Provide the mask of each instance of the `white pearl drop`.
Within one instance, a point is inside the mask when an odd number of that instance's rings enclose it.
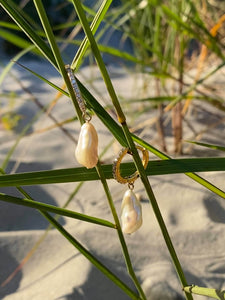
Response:
[[[127,190],[124,195],[121,207],[122,211],[121,217],[122,225],[122,231],[126,234],[130,234],[136,231],[142,224],[142,210],[140,202],[137,198],[135,194],[132,190]]]
[[[91,123],[87,122],[82,125],[79,137],[77,146],[75,152],[75,156],[77,160],[79,163],[87,168],[91,168],[95,167],[98,161],[98,136],[94,126]]]

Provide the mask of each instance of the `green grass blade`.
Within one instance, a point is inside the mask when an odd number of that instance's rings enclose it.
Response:
[[[178,95],[171,96],[167,95],[169,96],[156,96],[144,98],[132,99],[123,100],[123,103],[131,103],[148,102],[152,102],[163,103],[172,101],[176,99],[177,99]],[[223,106],[223,104],[224,100],[219,98],[205,95],[201,96],[195,95],[190,95],[190,94],[186,96],[185,99],[194,99],[208,102],[219,109],[225,111],[225,106]]]
[[[173,20],[179,30],[182,29],[188,34],[190,34],[191,37],[195,37],[196,39],[201,41],[205,45],[209,38],[211,44],[209,43],[208,45],[211,49],[212,51],[216,52],[216,53],[219,57],[223,59],[224,57],[219,47],[217,46],[216,39],[211,36],[209,32],[208,32],[205,27],[204,33],[207,35],[208,39],[207,40],[203,33],[202,33],[195,29],[197,28],[198,30],[200,26],[200,24],[195,24],[197,25],[196,28],[192,28],[189,24],[193,24],[193,18],[192,21],[188,22],[183,21],[181,17],[179,16],[174,12],[167,6],[166,5],[162,5],[161,7],[164,13],[168,18],[169,20]]]
[[[29,199],[24,199],[7,195],[2,193],[0,193],[0,200],[6,202],[24,206],[50,212],[55,214],[72,218],[87,222],[96,224],[112,228],[116,228],[114,224],[106,220],[101,219],[89,216],[69,210],[51,205],[50,205],[36,201],[33,201]]]
[[[98,173],[106,195],[116,226],[117,227],[117,231],[121,246],[126,264],[127,268],[127,270],[135,285],[142,299],[143,300],[147,300],[140,284],[137,278],[133,268],[128,250],[122,231],[119,220],[110,191],[101,164],[98,162],[96,169]]]
[[[140,178],[147,194],[148,198],[153,210],[159,226],[166,245],[169,252],[179,279],[182,287],[184,287],[187,285],[187,281],[179,260],[174,247],[167,228],[163,218],[156,199],[151,186],[145,170],[144,168],[133,139],[126,122],[123,122],[122,127],[128,143],[129,147],[131,150],[133,158],[136,168],[139,173]],[[185,296],[187,300],[193,300],[192,295],[185,292]]]
[[[223,151],[223,152],[225,151],[225,147],[220,146],[212,144],[203,143],[192,141],[185,140],[187,141],[184,141],[190,143],[205,147],[217,150]]]
[[[23,48],[25,49],[31,46],[31,43],[29,42],[25,39],[21,37],[20,37],[16,34],[10,32],[3,29],[0,29],[0,37],[1,37],[5,40],[23,49]],[[38,55],[40,55],[40,52],[36,49],[33,46],[33,52],[37,54]]]
[[[27,53],[31,51],[35,48],[35,45],[32,45],[30,46],[25,49],[24,49],[17,54],[4,68],[1,72],[0,77],[0,86],[10,70],[13,66],[15,62],[16,61],[18,60]]]
[[[64,68],[64,64],[58,47],[55,40],[55,36],[54,35],[48,18],[46,14],[46,12],[41,0],[33,0],[34,3],[38,14],[45,32],[46,36],[51,48],[53,54],[57,63],[59,71],[60,69],[61,73],[63,73],[62,71]]]
[[[57,65],[62,76],[65,82],[69,92],[72,101],[78,117],[81,123],[83,123],[82,113],[81,113],[71,82],[69,78],[59,49],[53,32],[47,16],[46,13],[45,9],[41,0],[33,0],[38,14],[49,43],[55,58]]]
[[[189,293],[193,293],[193,294],[205,296],[216,299],[221,300],[225,300],[225,291],[221,291],[216,289],[201,287],[195,285],[191,285],[184,288],[185,291]]]
[[[55,25],[52,27],[54,32],[55,31],[56,31],[64,29],[68,29],[73,28],[78,25],[79,21],[74,21],[72,22],[67,22],[60,24]]]
[[[1,27],[14,30],[21,31],[19,27],[19,26],[16,25],[16,24],[9,22],[0,21],[0,25]]]
[[[35,76],[55,89],[64,95],[68,97],[69,97],[69,96],[68,92],[67,92],[47,79],[34,71],[23,65],[13,60],[12,63],[15,63]]]
[[[96,258],[82,245],[70,234],[52,217],[48,214],[44,212],[42,212],[42,213],[49,222],[77,249],[81,253],[95,266],[112,281],[118,286],[132,299],[137,300],[141,298],[126,285],[113,273],[106,267]]]
[[[225,62],[223,61],[222,63],[217,66],[211,71],[207,74],[202,77],[202,78],[195,82],[183,93],[175,99],[169,104],[168,108],[172,108],[173,107],[179,102],[184,99],[186,99],[188,94],[192,92],[197,86],[201,84],[210,77],[225,66]]]
[[[21,15],[15,4],[10,0],[4,1],[6,0],[0,0],[0,4],[4,10],[8,13],[15,22],[30,39],[33,42],[43,55],[45,57],[53,64],[53,66],[57,68],[56,60],[55,59],[50,49],[47,45],[38,35],[35,31],[27,22]]]
[[[41,171],[22,173],[5,175],[0,177],[0,187],[24,185],[46,184],[61,183],[72,182],[89,181],[100,180],[99,176],[95,168],[91,169],[87,169],[83,166],[78,168],[62,169],[57,170]],[[171,174],[198,172],[204,172],[225,171],[225,158],[220,157],[216,158],[202,158],[180,159],[172,159],[156,161],[150,161],[145,171],[147,176],[155,176]],[[121,172],[123,176],[127,176],[131,174],[136,170],[133,162],[121,163]],[[113,179],[112,170],[112,164],[107,165],[102,165],[103,172],[106,179]],[[150,147],[144,147],[147,149]]]
[[[93,20],[93,21],[90,27],[94,36],[105,15],[109,8],[111,4],[112,0],[104,0],[101,5]],[[89,41],[88,41],[87,37],[85,37],[82,42],[71,64],[71,68],[77,70],[79,67],[87,49],[89,45]]]
[[[101,52],[109,54],[113,56],[121,58],[126,60],[137,64],[144,63],[144,61],[139,59],[132,55],[128,53],[112,47],[107,46],[100,44],[98,44],[99,49]]]
[[[121,123],[125,121],[125,116],[122,110],[118,99],[111,81],[105,65],[103,61],[97,44],[91,30],[87,20],[83,9],[81,4],[79,0],[72,0],[78,16],[82,25],[84,31],[88,39],[94,55],[97,63],[102,74],[102,76],[105,82],[106,87],[116,110],[118,121]]]
[[[212,192],[220,196],[225,199],[225,192],[221,190],[214,185],[212,184],[195,173],[184,173],[184,174],[192,179]],[[160,158],[164,160],[171,160],[171,158],[167,155],[158,150],[149,144],[138,137],[134,135],[133,134],[133,139],[139,144],[147,149]]]
[[[135,293],[125,284],[114,274],[98,260],[86,249],[72,236],[47,212],[42,210],[38,210],[50,223],[53,227],[54,227],[81,253],[95,266],[126,293],[131,297],[131,299],[137,300],[141,300],[136,293]],[[33,200],[29,195],[23,188],[17,186],[17,190],[28,199]],[[4,174],[4,171],[1,171],[2,174]]]

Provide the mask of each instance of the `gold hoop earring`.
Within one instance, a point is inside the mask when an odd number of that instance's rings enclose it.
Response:
[[[136,231],[141,227],[142,223],[142,209],[140,201],[137,198],[136,194],[133,192],[135,180],[139,177],[139,172],[137,171],[130,175],[122,178],[120,171],[120,165],[125,155],[128,154],[133,155],[129,148],[123,148],[120,152],[118,156],[114,161],[113,168],[113,173],[114,179],[123,184],[128,184],[128,189],[125,193],[122,201],[121,208],[122,214],[121,212],[122,231],[126,234],[130,234]],[[149,156],[148,152],[146,149],[139,146],[136,146],[137,149],[141,151],[143,156],[142,161],[143,166],[145,170],[148,164]]]
[[[81,111],[83,119],[85,123],[81,126],[81,130],[79,135],[78,142],[77,146],[75,150],[75,156],[78,162],[83,165],[87,168],[92,168],[96,166],[98,161],[98,136],[95,128],[90,122],[92,118],[90,114],[86,110],[86,106],[79,89],[77,82],[70,65],[66,65],[65,68],[67,72],[69,78],[77,101]]]
[[[133,183],[139,176],[139,172],[137,171],[130,175],[125,177],[122,177],[120,171],[120,165],[125,155],[128,154],[132,155],[132,154],[129,148],[123,148],[119,153],[118,157],[114,160],[113,167],[113,173],[114,179],[118,181],[119,183],[124,184],[128,183]],[[142,161],[143,167],[146,169],[149,159],[149,155],[148,151],[144,148],[140,146],[136,146],[137,149],[141,151],[143,156]]]

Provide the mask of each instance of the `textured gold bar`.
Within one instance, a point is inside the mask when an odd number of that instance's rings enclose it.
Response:
[[[65,65],[65,68],[67,72],[69,78],[75,94],[78,104],[84,116],[85,114],[86,116],[86,109],[85,104],[80,92],[76,79],[70,66],[71,65]]]

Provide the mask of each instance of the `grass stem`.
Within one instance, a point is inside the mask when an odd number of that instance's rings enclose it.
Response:
[[[147,176],[146,174],[137,150],[134,143],[130,132],[126,123],[124,123],[123,125],[122,123],[123,130],[130,148],[132,152],[134,161],[136,165],[137,170],[139,171],[140,177],[145,188],[146,192],[148,196],[154,212],[160,228],[166,244],[172,260],[183,288],[188,285],[180,263],[175,250],[169,234],[166,226],[157,203],[157,201],[154,194]],[[192,295],[188,293],[185,290],[185,295],[187,300],[191,300],[193,299]]]
[[[110,208],[116,225],[117,229],[118,236],[120,241],[123,253],[127,268],[128,272],[134,283],[139,292],[141,299],[146,300],[146,299],[145,295],[137,278],[133,268],[128,250],[122,231],[119,220],[113,201],[110,191],[101,166],[99,162],[96,168],[99,174],[100,179],[102,183],[105,193],[107,197]]]

